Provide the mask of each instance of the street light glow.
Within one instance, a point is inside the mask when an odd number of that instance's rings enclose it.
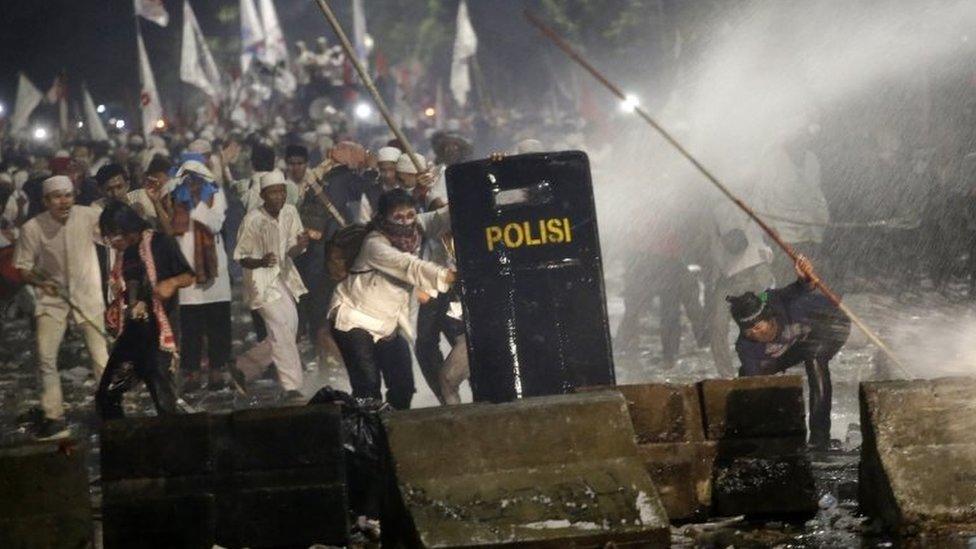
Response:
[[[34,128],[33,135],[34,139],[40,141],[46,140],[48,136],[48,132],[45,128],[41,127]]]
[[[372,114],[372,108],[369,104],[365,103],[359,103],[355,108],[354,112],[356,117],[360,119],[365,119],[369,118]]]
[[[637,107],[640,103],[639,99],[636,95],[632,94],[627,94],[622,102],[621,101],[620,107],[621,111],[628,113],[634,112]]]
[[[121,119],[118,119],[115,124],[116,128],[120,130],[124,128],[125,126],[125,121]]]
[[[5,107],[1,102],[0,104],[0,116],[4,115],[5,113]]]
[[[101,114],[105,112],[106,110],[106,106],[103,104],[99,104],[96,109],[97,114]]]
[[[429,107],[425,109],[424,114],[428,117],[434,117],[436,113],[436,111],[433,107]]]
[[[165,121],[162,119],[158,119],[155,125],[156,128],[161,130],[165,129],[166,125]]]

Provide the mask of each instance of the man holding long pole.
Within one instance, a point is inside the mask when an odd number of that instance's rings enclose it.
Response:
[[[105,307],[100,286],[100,273],[95,246],[101,239],[98,228],[99,210],[74,204],[74,188],[70,179],[64,176],[55,176],[43,181],[43,200],[46,210],[23,225],[15,254],[15,265],[25,281],[37,289],[38,297],[35,311],[36,329],[36,349],[41,387],[41,405],[45,418],[37,427],[37,438],[43,440],[67,435],[62,391],[57,365],[58,352],[70,317],[83,333],[97,383],[108,359],[103,317]]]

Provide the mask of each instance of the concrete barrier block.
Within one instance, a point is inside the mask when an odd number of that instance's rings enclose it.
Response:
[[[104,422],[101,433],[101,472],[104,482],[119,479],[167,477],[211,474],[216,470],[217,448],[215,438],[221,429],[226,417],[201,413],[197,414],[129,418]]]
[[[976,378],[943,378],[934,380],[863,382],[860,388],[862,443],[858,493],[862,511],[881,521],[888,530],[906,535],[945,529],[976,528],[976,399]]]
[[[639,446],[639,453],[657,489],[670,521],[685,521],[690,519],[707,517],[712,501],[712,472],[717,450],[717,443],[709,441],[695,442],[648,444]]]
[[[103,544],[106,549],[126,549],[134,547],[160,549],[177,547],[186,548],[210,549],[216,541],[216,507],[214,494],[191,495],[138,499],[127,499],[123,501],[106,501],[103,507]]]
[[[92,516],[84,449],[69,439],[58,443],[36,443],[0,448],[0,547],[26,549],[85,547],[92,542]]]
[[[697,388],[693,385],[661,384],[636,384],[632,385],[619,385],[613,388],[625,396],[639,444],[693,442],[704,440],[703,421],[699,394]]]
[[[720,516],[745,515],[749,516],[812,515],[817,511],[817,497],[811,463],[806,454],[769,457],[748,457],[725,460],[719,459],[716,463],[713,480],[713,512]]]
[[[426,547],[450,547],[543,544],[566,547],[581,543],[604,543],[610,541],[642,542],[645,546],[668,546],[670,538],[667,517],[654,486],[637,452],[634,432],[623,396],[613,391],[525,399],[505,404],[480,404],[390,413],[383,420],[396,473],[397,489],[415,532],[405,534]]]
[[[234,471],[264,470],[317,467],[333,470],[341,470],[342,452],[341,412],[338,405],[332,404],[310,406],[254,409],[235,412],[230,417],[231,460]]]
[[[788,437],[806,437],[805,409],[802,378],[798,376],[757,376],[732,379],[713,379],[700,382],[699,386],[703,407],[706,438],[710,440],[722,440],[734,438],[750,438],[754,439]]]

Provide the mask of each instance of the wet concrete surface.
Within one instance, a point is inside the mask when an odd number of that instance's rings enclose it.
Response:
[[[877,352],[855,328],[849,342],[831,364],[834,387],[832,436],[840,446],[834,453],[812,455],[821,511],[807,520],[775,518],[745,521],[737,517],[672,527],[672,542],[674,547],[923,547],[927,546],[976,547],[976,533],[958,532],[938,539],[892,540],[879,536],[870,522],[858,515],[856,497],[859,435],[857,389],[859,382],[878,377],[881,366]],[[947,296],[931,290],[899,298],[871,293],[849,294],[847,303],[886,338],[891,338],[897,352],[917,352],[918,341],[904,334],[934,326],[960,325],[960,318],[976,325],[975,307],[963,298],[961,288]],[[29,319],[8,309],[0,325],[0,443],[7,445],[31,439],[26,427],[17,423],[17,416],[39,404],[33,353],[34,337]],[[717,376],[708,349],[697,348],[686,319],[678,364],[666,371],[661,361],[658,322],[653,310],[643,321],[644,328],[638,352],[615,357],[618,383],[657,382],[690,383]],[[68,420],[77,439],[86,443],[96,517],[100,501],[97,426],[93,410],[94,380],[87,366],[87,355],[80,335],[69,329],[59,360]],[[229,390],[188,392],[182,396],[194,408],[215,412],[281,404],[277,383],[270,377],[253,383],[248,397],[239,397]],[[309,398],[325,384],[348,391],[348,377],[340,364],[320,364],[312,348],[303,341],[300,347],[304,361],[309,367],[303,392]],[[254,342],[248,313],[236,303],[234,309],[234,353],[240,352]],[[153,408],[147,392],[141,386],[124,398],[126,414],[151,415]],[[969,373],[965,355],[944,360],[944,369],[910,372],[919,377]],[[415,367],[417,389],[414,406],[436,405],[436,401]],[[622,300],[611,292],[608,302],[612,326],[616,326],[622,311]],[[470,400],[470,392],[465,386],[465,401]]]

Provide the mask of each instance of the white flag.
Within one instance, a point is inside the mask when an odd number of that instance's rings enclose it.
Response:
[[[189,1],[184,1],[183,17],[184,21],[182,43],[180,73],[181,80],[197,87],[216,101],[220,96],[220,74],[209,49]]]
[[[253,0],[241,0],[240,5],[241,35],[241,45],[242,49],[241,58],[241,69],[242,75],[247,73],[254,58],[258,55],[263,53],[265,38],[262,26]]]
[[[297,89],[297,80],[290,68],[287,47],[276,11],[273,0],[259,0],[260,4],[261,21],[264,34],[264,52],[259,57],[264,63],[273,68],[274,87],[287,97],[291,97]]]
[[[162,0],[134,0],[135,10],[135,14],[144,18],[160,26],[165,27],[168,25],[169,17]]]
[[[287,62],[288,59],[287,48],[283,34],[274,5],[273,0],[259,0],[260,5],[261,25],[263,29],[264,37],[264,54],[262,60],[268,64],[273,66],[281,62]]]
[[[477,48],[477,39],[470,21],[465,0],[461,0],[458,11],[456,27],[457,28],[453,54],[450,81],[450,88],[456,102],[463,107],[467,101],[467,95],[471,88],[470,69],[470,58],[476,54]]]
[[[15,109],[11,118],[11,131],[16,132],[26,127],[29,119],[30,115],[40,103],[44,96],[40,90],[28,79],[24,73],[20,73],[16,99]]]
[[[95,105],[87,87],[83,87],[83,104],[84,124],[88,131],[89,137],[95,141],[108,141],[109,138],[101,119],[97,113]]]
[[[352,8],[353,12],[353,36],[354,48],[359,61],[361,62],[364,68],[368,68],[368,49],[366,45],[366,23],[362,0],[353,0]]]
[[[139,72],[141,85],[140,102],[142,113],[142,125],[143,133],[147,136],[153,132],[157,123],[163,116],[162,108],[151,68],[141,32],[137,32],[137,45],[140,65]]]

